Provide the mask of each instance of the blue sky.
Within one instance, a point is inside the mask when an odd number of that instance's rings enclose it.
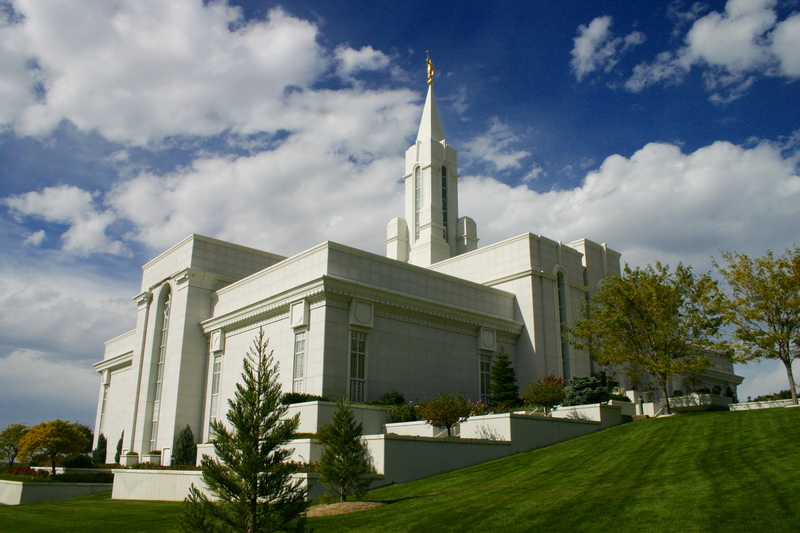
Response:
[[[682,261],[706,272],[721,249],[759,255],[798,243],[800,187],[800,1],[740,0],[709,2],[361,2],[295,1],[221,2],[138,0],[45,2],[0,0],[0,406],[0,427],[15,421],[33,423],[58,417],[93,424],[99,379],[90,365],[102,358],[103,342],[133,328],[141,264],[192,232],[290,255],[327,239],[382,253],[385,223],[402,212],[402,155],[416,132],[425,90],[425,51],[429,49],[437,70],[435,87],[448,141],[460,152],[460,213],[475,218],[483,246],[528,231],[566,242],[583,237],[610,244],[632,265]],[[787,388],[781,367],[764,363],[737,367],[747,378],[739,393],[743,398]]]

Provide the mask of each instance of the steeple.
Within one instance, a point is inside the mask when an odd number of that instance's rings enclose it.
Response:
[[[417,142],[434,141],[441,142],[445,141],[445,137],[444,132],[439,114],[435,96],[433,90],[433,85],[429,84],[426,99],[417,136]]]
[[[399,260],[426,267],[459,254],[476,249],[477,245],[476,224],[468,217],[458,218],[458,193],[457,153],[446,141],[432,85],[434,73],[432,61],[427,57],[428,90],[416,141],[406,152],[405,163],[405,218],[396,218],[390,221],[387,230],[387,256]]]

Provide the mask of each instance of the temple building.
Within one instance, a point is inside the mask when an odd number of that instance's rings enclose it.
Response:
[[[620,273],[620,254],[607,246],[581,238],[565,244],[529,232],[479,249],[476,222],[459,214],[457,150],[447,143],[430,80],[417,138],[406,152],[404,217],[388,222],[386,257],[329,241],[287,257],[199,235],[190,235],[143,266],[140,293],[134,298],[138,311],[135,329],[107,342],[103,360],[94,366],[101,376],[95,434],[104,434],[111,444],[123,437],[123,452],[161,450],[163,464],[167,464],[178,433],[188,424],[200,442],[208,442],[210,420],[223,417],[242,370],[242,361],[261,327],[279,364],[282,389],[336,398],[344,392],[352,401],[365,402],[396,389],[410,400],[422,400],[438,392],[459,392],[474,400],[487,400],[491,361],[500,349],[511,355],[520,387],[551,374],[567,378],[594,374],[599,370],[588,354],[568,344],[562,325],[573,323],[587,297],[605,276]],[[715,370],[711,381],[725,389],[741,382],[729,365]]]

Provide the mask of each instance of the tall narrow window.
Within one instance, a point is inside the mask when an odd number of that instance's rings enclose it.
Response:
[[[222,362],[222,353],[218,353],[214,355],[213,362],[211,394],[211,403],[209,415],[209,421],[212,421],[218,418],[219,404],[219,397]]]
[[[294,363],[293,384],[292,388],[293,392],[302,393],[304,392],[305,374],[306,336],[306,331],[302,331],[295,334],[294,353]]]
[[[414,177],[414,187],[415,191],[414,195],[415,203],[415,217],[414,221],[415,227],[415,240],[418,240],[420,236],[420,214],[422,207],[422,180],[420,167],[416,167]]]
[[[103,385],[103,389],[101,405],[100,417],[98,430],[98,434],[102,433],[104,429],[104,425],[105,419],[106,414],[107,400],[109,385]]]
[[[491,366],[492,358],[490,354],[479,354],[479,372],[480,394],[480,399],[484,404],[488,404],[490,400],[490,384]]]
[[[560,335],[562,358],[562,365],[563,377],[566,381],[571,378],[571,368],[569,356],[569,347],[567,327],[567,289],[565,276],[563,272],[559,271],[557,275],[558,307],[560,330]]]
[[[365,402],[366,377],[367,340],[368,336],[365,332],[350,331],[350,353],[349,376],[349,397],[351,402]]]
[[[168,335],[171,298],[171,294],[167,292],[162,311],[162,326],[160,332],[159,350],[155,384],[154,398],[150,439],[150,449],[155,451],[157,443],[158,427],[163,380],[164,367]]]
[[[443,166],[441,169],[441,190],[442,206],[443,228],[443,237],[446,242],[448,241],[448,184],[447,169]]]

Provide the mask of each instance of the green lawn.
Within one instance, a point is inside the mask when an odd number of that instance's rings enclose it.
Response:
[[[762,411],[705,413],[636,422],[532,452],[525,453],[420,481],[370,491],[369,499],[384,501],[391,505],[364,512],[309,520],[307,524],[317,531],[715,531],[800,531],[800,409],[776,409]],[[179,504],[152,502],[119,502],[97,495],[23,506],[0,508],[0,529],[11,531],[172,531],[176,526],[175,516],[180,510]]]

